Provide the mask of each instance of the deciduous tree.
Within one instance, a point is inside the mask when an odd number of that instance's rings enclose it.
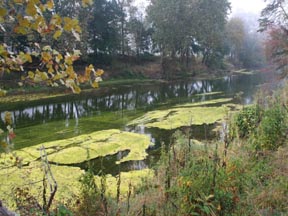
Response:
[[[0,51],[0,72],[5,73],[18,72],[23,74],[21,84],[28,82],[33,83],[39,83],[46,84],[50,86],[55,86],[62,84],[66,86],[76,93],[80,92],[79,83],[89,81],[93,87],[98,87],[99,76],[104,72],[100,70],[95,71],[92,65],[86,68],[85,75],[79,75],[74,71],[73,63],[80,58],[80,51],[76,50],[73,46],[63,52],[59,52],[53,45],[53,41],[57,41],[63,33],[69,33],[73,35],[75,40],[80,42],[80,35],[82,31],[78,20],[74,17],[62,16],[56,12],[55,4],[53,0],[49,0],[44,3],[39,0],[16,0],[12,1],[2,1],[0,4],[0,32],[1,36]],[[14,45],[10,38],[17,38],[24,37],[26,42],[23,48]],[[81,3],[84,8],[88,6],[93,2],[90,0],[82,0]],[[34,68],[28,68],[27,64],[35,63]],[[1,95],[5,95],[5,91],[1,90]]]

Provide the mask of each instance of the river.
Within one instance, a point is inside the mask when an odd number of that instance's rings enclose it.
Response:
[[[157,83],[147,83],[123,85],[117,85],[108,87],[104,87],[89,93],[78,95],[74,95],[51,99],[13,104],[0,104],[1,126],[3,126],[4,113],[9,110],[12,114],[16,137],[14,140],[14,148],[19,149],[45,142],[68,138],[97,131],[109,129],[118,129],[143,134],[147,134],[155,145],[148,150],[149,155],[145,161],[134,161],[121,164],[121,167],[115,165],[115,161],[127,153],[123,152],[114,155],[96,159],[92,161],[89,165],[95,167],[96,171],[100,169],[98,164],[105,164],[105,172],[115,174],[120,170],[122,171],[140,169],[150,166],[156,162],[159,156],[159,146],[163,143],[169,143],[171,135],[174,131],[164,130],[153,128],[148,129],[143,127],[138,128],[126,126],[129,121],[141,116],[149,111],[157,109],[167,109],[173,106],[187,103],[203,101],[221,98],[235,98],[234,102],[249,104],[253,102],[253,96],[259,85],[271,80],[271,74],[267,73],[259,73],[250,75],[246,74],[226,76],[222,78],[210,80],[192,80]],[[201,125],[193,128],[193,138],[200,140],[215,138],[215,134],[211,132],[214,125]],[[243,92],[240,100],[234,97],[240,92]],[[87,169],[87,163],[76,165]],[[208,94],[206,93],[217,92],[216,94]]]

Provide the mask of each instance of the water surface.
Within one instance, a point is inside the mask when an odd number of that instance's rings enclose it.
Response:
[[[266,73],[259,74],[247,75],[228,76],[214,80],[199,80],[181,81],[166,83],[151,83],[127,85],[120,85],[109,87],[105,87],[90,93],[85,94],[68,96],[46,100],[13,104],[0,104],[1,126],[3,126],[4,112],[9,111],[12,113],[15,131],[17,135],[14,141],[14,148],[17,149],[38,144],[44,142],[67,138],[96,131],[108,129],[118,129],[147,134],[156,145],[149,150],[150,156],[144,161],[139,161],[122,164],[120,168],[113,163],[124,155],[128,152],[122,152],[115,155],[97,159],[91,162],[95,167],[99,167],[99,164],[104,164],[107,171],[111,173],[115,173],[120,170],[140,169],[154,163],[153,161],[157,160],[157,150],[162,143],[170,143],[171,135],[174,131],[167,131],[154,128],[147,129],[143,127],[125,127],[128,122],[144,114],[149,111],[157,109],[167,109],[173,106],[192,102],[196,102],[220,98],[235,98],[234,102],[248,104],[253,101],[253,95],[259,85],[271,80],[271,75]],[[193,138],[200,139],[208,139],[214,136],[212,132],[213,125],[204,125],[193,128]],[[243,92],[241,99],[234,97],[238,92]],[[211,92],[219,92],[216,94],[204,95]],[[87,167],[87,164],[80,164],[81,167]]]

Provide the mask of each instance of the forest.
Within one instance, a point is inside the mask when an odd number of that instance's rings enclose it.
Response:
[[[148,216],[207,215],[286,215],[288,195],[288,95],[288,66],[288,0],[266,0],[260,15],[243,11],[233,11],[233,1],[225,0],[33,0],[2,0],[0,7],[0,215],[45,215],[49,216],[136,215]]]

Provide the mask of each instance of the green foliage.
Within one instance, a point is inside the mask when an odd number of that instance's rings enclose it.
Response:
[[[256,137],[258,137],[258,140],[255,140],[255,148],[258,149],[263,149],[274,150],[278,149],[278,147],[284,144],[286,139],[287,139],[286,135],[287,131],[287,111],[280,105],[277,104],[272,107],[264,112],[263,117],[258,130],[257,133]]]
[[[233,212],[238,201],[237,198],[239,192],[238,188],[242,181],[241,164],[236,163],[230,164],[226,167],[219,167],[220,159],[218,155],[218,145],[205,145],[193,141],[189,143],[187,138],[180,133],[176,133],[176,144],[172,147],[173,155],[171,164],[174,168],[175,163],[180,165],[182,167],[178,173],[174,171],[175,179],[175,183],[171,190],[171,194],[174,194],[173,198],[179,208],[178,215],[228,215]],[[169,170],[174,170],[173,168]]]
[[[234,124],[235,129],[232,122],[231,127],[231,135],[234,139],[237,133],[240,138],[248,138],[253,145],[256,150],[277,150],[277,148],[285,143],[287,130],[287,110],[277,102],[270,107],[265,109],[264,109],[257,105],[250,106],[246,107],[235,116]]]
[[[94,174],[92,170],[89,170],[86,172],[80,177],[79,182],[81,183],[81,187],[82,193],[87,194],[93,193],[97,194],[98,193],[98,189],[94,179]]]
[[[254,106],[250,106],[243,108],[243,110],[238,113],[235,118],[236,118],[235,122],[238,132],[238,133],[241,138],[246,137],[250,134],[255,132],[256,128],[257,128],[261,118],[261,110],[259,106],[256,106],[252,105]]]
[[[86,215],[84,216],[94,215],[101,212],[101,206],[100,191],[95,182],[94,175],[94,173],[90,170],[89,170],[83,174],[80,178],[79,180],[81,184],[81,193],[79,199],[78,204],[75,209],[76,215]]]
[[[63,205],[59,205],[55,211],[55,213],[51,213],[50,216],[73,216],[73,215],[72,211],[67,208],[67,207]]]
[[[201,52],[203,55],[202,63],[207,66],[215,66],[214,63],[218,63],[218,60],[223,58],[223,44],[224,34],[223,34],[227,16],[230,5],[228,1],[224,0],[213,1],[205,0],[196,1],[188,0],[183,1],[173,0],[158,0],[152,2],[148,9],[148,15],[149,19],[153,25],[154,31],[152,37],[162,53],[163,57],[169,56],[169,57],[174,58],[178,55],[180,55],[182,60],[186,59],[186,64],[190,57],[197,53]]]

